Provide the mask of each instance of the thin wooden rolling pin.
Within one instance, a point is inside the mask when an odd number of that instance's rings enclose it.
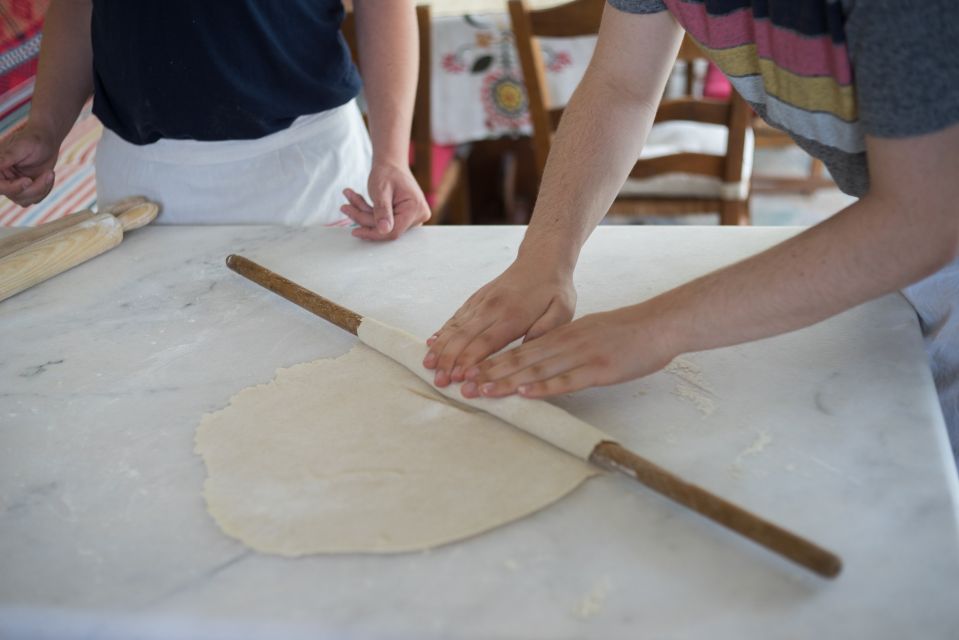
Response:
[[[84,262],[112,248],[121,242],[125,231],[141,227],[153,220],[159,211],[158,205],[149,202],[134,206],[115,216],[110,213],[103,213],[83,218],[51,234],[47,235],[0,258],[0,301],[48,279]]]
[[[832,578],[838,575],[842,566],[840,558],[827,550],[685,480],[632,452],[613,441],[604,441],[597,444],[587,459],[598,466],[625,474],[661,494],[742,535],[776,553],[822,576]],[[325,298],[242,256],[230,255],[226,261],[228,267],[239,274],[336,325],[356,335],[363,317]]]

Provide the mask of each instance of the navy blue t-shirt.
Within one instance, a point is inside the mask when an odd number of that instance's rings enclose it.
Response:
[[[284,129],[297,117],[341,106],[357,95],[361,81],[339,30],[345,11],[340,0],[93,0],[92,29],[95,82],[94,112],[106,127],[133,144],[148,144],[162,138],[204,140],[253,139]]]

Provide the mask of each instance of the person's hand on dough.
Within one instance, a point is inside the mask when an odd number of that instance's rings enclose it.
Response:
[[[493,357],[467,370],[465,384],[460,389],[465,397],[500,397],[517,393],[525,397],[536,398],[571,392],[589,387],[615,384],[650,374],[662,368],[680,353],[668,327],[663,326],[663,315],[655,311],[655,302],[650,302],[603,313],[589,315],[551,331],[538,339]]]
[[[27,206],[40,201],[50,192],[54,183],[54,168],[59,150],[58,145],[46,130],[29,124],[10,136],[7,140],[0,144],[0,195],[5,196],[20,206]]]
[[[575,308],[576,296],[571,272],[552,268],[542,261],[517,259],[505,272],[473,294],[443,327],[426,342],[430,347],[423,363],[426,368],[435,370],[434,383],[440,387],[465,380],[467,370],[521,336],[530,341],[571,320]]]
[[[352,235],[365,240],[375,241],[394,240],[410,228],[421,225],[429,220],[431,214],[425,196],[413,177],[408,166],[374,161],[368,181],[368,191],[372,200],[372,205],[361,195],[351,189],[343,190],[349,204],[341,206],[341,211],[360,226],[352,230]]]

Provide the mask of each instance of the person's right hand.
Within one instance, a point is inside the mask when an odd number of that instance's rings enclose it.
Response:
[[[423,363],[426,368],[435,370],[434,383],[440,387],[465,380],[467,370],[519,337],[525,336],[524,342],[535,339],[550,330],[571,321],[575,307],[576,297],[571,272],[557,271],[547,264],[534,261],[522,262],[518,259],[505,272],[473,294],[443,327],[426,342],[430,347]]]
[[[50,133],[41,128],[32,126],[29,122],[26,126],[13,134],[0,144],[0,194],[7,197],[20,206],[26,206],[40,201],[50,192],[54,183],[54,168],[59,150]]]

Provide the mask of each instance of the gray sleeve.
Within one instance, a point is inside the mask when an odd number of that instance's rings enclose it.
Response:
[[[845,29],[856,89],[860,121],[866,133],[880,137],[908,137],[934,132],[959,122],[959,56],[956,52],[956,43],[959,39],[959,2],[955,0],[926,0],[922,2],[904,2],[900,0],[856,0],[848,14]]]
[[[619,10],[630,13],[645,14],[659,13],[666,10],[667,8],[663,0],[608,0],[608,4]]]

